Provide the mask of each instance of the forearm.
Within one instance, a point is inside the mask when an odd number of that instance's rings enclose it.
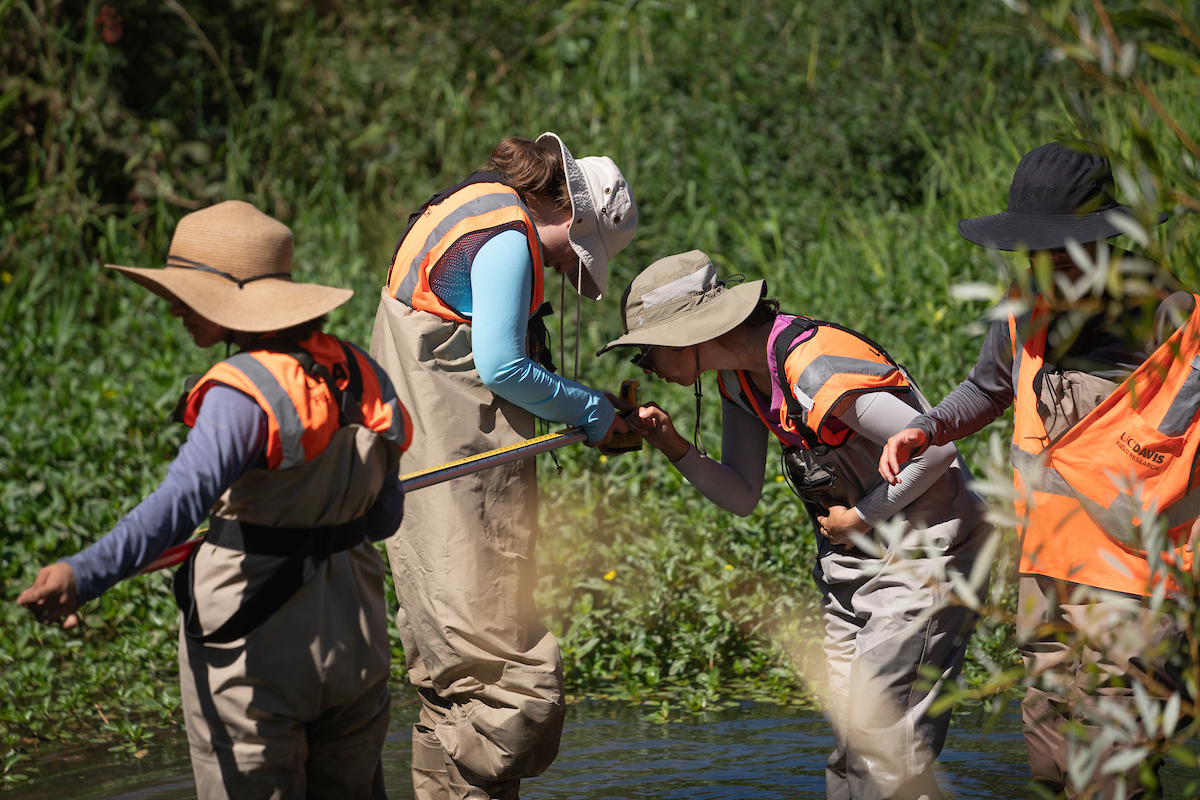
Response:
[[[1003,413],[1012,402],[1011,395],[1007,397],[989,394],[969,379],[961,384],[931,410],[908,421],[904,427],[918,428],[925,433],[931,446],[948,445],[980,430]]]
[[[542,419],[582,426],[592,441],[600,441],[612,424],[616,411],[602,393],[549,372],[529,359],[526,352],[526,337],[532,290],[532,264],[524,237],[513,230],[494,236],[477,254],[471,275],[472,301],[472,342],[476,367],[483,383],[497,395],[529,411]]]
[[[979,358],[963,383],[941,401],[935,408],[911,421],[905,427],[917,427],[928,436],[931,445],[941,445],[958,440],[978,431],[1002,414],[1014,400],[1012,343],[1007,321],[995,321],[990,328],[981,349]]]
[[[726,401],[723,403],[722,430],[722,459],[720,463],[702,454],[690,444],[683,457],[672,463],[709,501],[741,517],[750,516],[760,499],[763,486],[768,439],[767,431],[759,421]]]
[[[901,512],[934,484],[957,457],[957,450],[953,444],[931,446],[920,456],[909,461],[900,472],[901,481],[896,486],[883,481],[855,506],[855,510],[866,523],[873,527]],[[915,409],[901,397],[887,392],[875,392],[859,397],[852,408],[838,418],[858,433],[876,444],[884,445],[889,437],[910,424],[910,418]]]
[[[134,575],[166,549],[187,539],[222,492],[259,458],[265,446],[267,425],[265,413],[250,399],[236,390],[218,386],[208,392],[194,426],[159,487],[95,544],[64,560],[73,568],[80,603],[95,598],[119,581]]]

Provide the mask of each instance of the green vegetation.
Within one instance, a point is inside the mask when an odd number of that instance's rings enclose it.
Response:
[[[297,235],[297,277],[355,287],[355,299],[331,316],[331,332],[366,343],[390,251],[410,210],[481,163],[500,137],[557,130],[577,155],[608,153],[629,177],[642,213],[638,238],[614,263],[608,298],[583,307],[581,378],[614,389],[633,369],[618,356],[589,357],[617,329],[619,292],[638,269],[662,255],[700,247],[733,272],[765,278],[784,308],[854,326],[886,346],[935,400],[954,387],[974,361],[981,304],[953,300],[950,287],[963,282],[1007,283],[1007,269],[955,234],[956,219],[1000,211],[1019,155],[1046,140],[1086,135],[1143,164],[1146,142],[1157,143],[1160,186],[1195,183],[1178,142],[1138,97],[1047,59],[1044,39],[1001,3],[914,0],[900,9],[868,0],[793,2],[500,2],[214,3],[0,1],[0,438],[0,574],[10,601],[43,563],[74,552],[102,535],[160,481],[185,432],[163,423],[185,374],[201,371],[224,353],[197,351],[158,299],[100,267],[102,263],[159,266],[177,218],[216,199],[246,199],[290,224]],[[540,604],[562,643],[570,691],[703,708],[730,696],[805,702],[803,675],[821,674],[810,529],[784,484],[771,481],[754,516],[736,520],[702,501],[656,453],[610,458],[578,448],[561,453],[562,474],[543,461]],[[82,633],[40,627],[11,602],[0,605],[0,749],[5,783],[37,772],[27,757],[57,742],[103,740],[126,752],[152,743],[152,729],[180,725],[175,662],[176,609],[164,573],[125,582],[86,608]],[[1139,49],[1134,65],[1178,118],[1195,127],[1196,47],[1160,26],[1131,32],[1187,56],[1152,59]],[[975,687],[1015,662],[1009,626],[999,619],[980,632],[966,678]],[[1191,222],[1153,233],[1179,274],[1194,285],[1199,274]],[[690,393],[655,381],[644,394],[690,421]],[[987,434],[1004,441],[1004,421],[963,447],[976,469],[991,465]],[[719,447],[719,400],[710,381],[702,428],[710,448]],[[1070,5],[1051,4],[1047,24],[1066,26]],[[574,309],[558,310],[572,348]],[[996,604],[1011,603],[1012,586],[997,580]],[[395,680],[404,680],[397,639]],[[1135,144],[1118,133],[1145,129]]]

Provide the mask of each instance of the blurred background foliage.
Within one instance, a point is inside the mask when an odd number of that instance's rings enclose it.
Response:
[[[575,154],[613,156],[632,184],[641,215],[638,237],[613,263],[609,297],[583,308],[581,380],[612,389],[635,371],[617,356],[589,356],[616,331],[620,291],[639,269],[662,255],[700,247],[721,263],[723,272],[765,278],[786,310],[839,321],[876,339],[911,370],[934,402],[964,377],[977,352],[983,303],[953,300],[951,287],[970,280],[1002,287],[1013,269],[956,236],[956,220],[1003,210],[1013,169],[1021,154],[1048,140],[1087,137],[1103,143],[1126,170],[1121,189],[1176,216],[1144,244],[1192,287],[1198,284],[1195,221],[1200,58],[1193,5],[1115,3],[1107,22],[1137,47],[1105,55],[1094,3],[830,0],[743,3],[731,0],[338,1],[0,0],[0,496],[0,575],[10,601],[45,563],[96,540],[157,485],[185,432],[164,422],[185,374],[201,371],[224,353],[197,351],[156,298],[102,268],[102,263],[160,266],[179,216],[222,199],[246,199],[294,228],[298,278],[355,287],[355,299],[331,315],[330,332],[366,344],[391,251],[410,211],[484,162],[494,142],[508,135],[559,132]],[[543,463],[539,602],[563,646],[569,690],[702,708],[731,696],[804,703],[822,670],[812,581],[813,534],[772,464],[759,510],[743,521],[709,506],[655,453],[607,459],[580,448]],[[0,607],[0,742],[6,781],[23,772],[12,765],[50,741],[147,738],[146,724],[179,725],[174,659],[176,616],[165,573],[126,582],[86,609],[83,633],[39,628],[11,602]],[[997,621],[977,634],[966,678],[977,684],[1016,661],[1008,625]],[[1001,419],[963,446],[976,470],[989,468],[988,435],[1004,438],[1007,422]],[[689,392],[655,382],[644,393],[689,421]],[[719,442],[719,403],[711,381],[702,426],[711,448]],[[575,302],[557,310],[573,350]],[[1009,604],[1012,587],[1000,580],[994,600]],[[395,676],[404,680],[397,642]]]

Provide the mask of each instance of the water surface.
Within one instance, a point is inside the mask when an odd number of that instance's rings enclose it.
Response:
[[[817,715],[766,704],[748,702],[663,724],[645,719],[652,708],[609,702],[583,702],[570,705],[560,756],[546,775],[523,782],[522,797],[528,800],[642,799],[737,800],[824,797],[824,763],[832,744],[827,724]],[[39,759],[35,781],[4,795],[11,798],[58,800],[180,800],[196,798],[184,738],[159,736],[145,759],[110,754],[104,749],[58,753]],[[957,799],[1022,800],[1036,795],[1030,790],[1019,717],[1006,715],[994,729],[986,730],[978,713],[957,714],[939,764],[939,780],[946,794]],[[410,729],[418,708],[408,694],[394,705],[392,723],[384,754],[386,786],[392,800],[410,800]],[[1168,797],[1177,796],[1185,771],[1171,761],[1163,771]]]

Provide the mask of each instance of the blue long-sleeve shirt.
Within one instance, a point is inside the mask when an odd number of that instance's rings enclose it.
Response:
[[[505,231],[490,239],[476,255],[470,283],[471,297],[455,298],[454,306],[471,319],[475,365],[484,384],[496,394],[543,419],[581,426],[593,442],[602,439],[614,421],[615,409],[601,392],[549,372],[527,357],[526,332],[532,295],[533,265],[526,237],[518,231]]]
[[[267,415],[255,401],[236,389],[219,385],[210,389],[205,395],[194,425],[160,486],[95,544],[64,560],[73,570],[80,604],[99,596],[119,581],[132,576],[172,546],[187,540],[220,495],[250,468],[266,468]],[[403,516],[403,495],[396,472],[385,484],[366,517],[368,536],[374,541],[395,533]]]

